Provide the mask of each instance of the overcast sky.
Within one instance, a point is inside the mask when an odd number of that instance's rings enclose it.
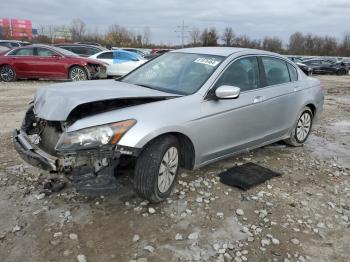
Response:
[[[230,0],[124,0],[97,0],[93,1],[81,0],[2,0],[0,13],[0,17],[7,18],[32,19],[34,27],[43,24],[52,24],[56,25],[69,24],[72,19],[79,18],[83,20],[92,31],[95,27],[102,32],[106,31],[111,24],[118,24],[136,32],[142,32],[145,26],[149,26],[151,31],[151,40],[157,43],[174,44],[181,43],[175,32],[177,26],[181,25],[183,18],[189,30],[193,27],[203,28],[215,26],[221,33],[226,26],[232,26],[236,34],[246,34],[253,38],[261,38],[266,35],[279,37],[286,41],[291,33],[296,31],[307,32],[323,35],[330,34],[340,39],[345,31],[350,31],[350,0]]]

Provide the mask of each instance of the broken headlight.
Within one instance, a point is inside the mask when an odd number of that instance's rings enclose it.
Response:
[[[71,132],[67,132],[63,133],[58,142],[55,149],[58,151],[65,151],[80,150],[96,148],[106,145],[115,145],[121,138],[136,122],[136,120],[127,120],[123,121],[99,126],[91,127]]]

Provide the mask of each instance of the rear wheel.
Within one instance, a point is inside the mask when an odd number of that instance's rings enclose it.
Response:
[[[179,168],[180,161],[179,144],[175,136],[165,136],[156,140],[147,146],[140,155],[137,160],[134,173],[134,187],[136,192],[142,197],[153,203],[157,203],[163,201],[170,195],[171,191],[174,186]]]
[[[73,66],[69,71],[69,79],[73,81],[83,81],[88,79],[87,73],[86,73],[85,69],[79,66]]]
[[[345,69],[341,69],[337,71],[337,75],[345,75],[346,74],[346,70]]]
[[[7,82],[11,82],[16,80],[16,73],[14,68],[8,65],[4,65],[0,67],[0,79],[3,81]]]
[[[299,117],[296,125],[291,134],[290,138],[284,141],[288,144],[294,146],[301,146],[307,139],[310,133],[312,127],[313,115],[312,110],[308,107],[304,107],[303,111]]]

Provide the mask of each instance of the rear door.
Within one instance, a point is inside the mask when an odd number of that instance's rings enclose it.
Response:
[[[138,59],[136,54],[131,54],[126,52],[120,51],[118,51],[114,53],[114,63],[116,66],[117,67],[118,75],[124,75],[128,73],[134,69],[142,64],[143,63],[139,58]]]
[[[299,108],[296,93],[300,91],[301,87],[298,81],[298,76],[297,69],[287,61],[277,57],[261,56],[259,60],[264,73],[264,91],[263,96],[264,104],[263,108],[264,114],[263,118],[264,120],[264,125],[266,141],[278,139],[287,134],[295,122]]]
[[[15,69],[18,77],[35,77],[37,76],[37,72],[35,70],[35,65],[34,48],[30,47],[26,48],[19,48],[13,51],[7,55],[12,65]]]

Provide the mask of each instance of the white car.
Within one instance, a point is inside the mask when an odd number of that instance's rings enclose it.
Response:
[[[135,53],[122,50],[111,50],[109,51],[103,51],[93,55],[89,58],[100,60],[107,63],[107,76],[111,77],[116,76],[121,76],[125,75],[141,65],[147,61],[147,60],[143,58]]]

